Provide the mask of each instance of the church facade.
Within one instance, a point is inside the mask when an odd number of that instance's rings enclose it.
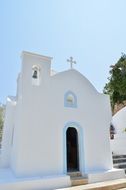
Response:
[[[110,146],[109,128],[111,120],[111,114],[109,98],[107,95],[98,93],[89,81],[79,72],[72,68],[69,70],[58,73],[51,72],[51,57],[43,56],[27,52],[22,52],[22,60],[21,71],[18,77],[17,84],[17,93],[16,97],[7,97],[7,103],[5,120],[2,143],[1,158],[0,162],[2,169],[8,169],[12,171],[15,179],[33,179],[42,176],[41,180],[53,180],[54,179],[56,187],[61,187],[70,186],[71,184],[69,173],[79,171],[84,176],[88,176],[89,183],[94,182],[120,178],[124,176],[123,170],[113,170],[112,157]]]

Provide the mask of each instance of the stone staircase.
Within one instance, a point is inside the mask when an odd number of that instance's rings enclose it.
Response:
[[[113,162],[114,168],[124,169],[126,174],[126,155],[113,155]]]
[[[71,184],[72,186],[76,186],[88,184],[88,179],[86,177],[82,176],[81,172],[69,172],[68,175],[70,176],[71,180]]]

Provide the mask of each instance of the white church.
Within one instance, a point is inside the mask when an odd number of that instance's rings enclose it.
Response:
[[[123,169],[113,169],[112,156],[110,145],[110,139],[109,130],[111,119],[111,113],[109,97],[108,96],[97,92],[91,83],[79,72],[72,67],[73,62],[72,58],[68,61],[72,64],[70,69],[62,72],[56,73],[51,70],[51,57],[44,56],[24,51],[21,56],[22,60],[21,71],[17,80],[17,93],[16,97],[8,97],[7,102],[1,152],[0,157],[0,189],[9,189],[13,183],[13,190],[19,187],[23,190],[32,190],[41,189],[45,190],[71,186],[71,173],[79,172],[83,177],[87,178],[89,183],[121,178],[125,177]]]

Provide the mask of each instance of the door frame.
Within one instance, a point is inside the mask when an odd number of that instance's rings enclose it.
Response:
[[[83,136],[84,136],[82,127],[76,122],[70,121],[66,123],[63,129],[63,166],[64,174],[67,174],[67,146],[66,137],[66,133],[68,128],[71,127],[75,128],[77,130],[78,138],[78,151],[79,161],[78,159],[79,165],[79,171],[83,173],[84,173],[84,167],[85,169],[84,164],[84,146],[83,141],[84,143]]]

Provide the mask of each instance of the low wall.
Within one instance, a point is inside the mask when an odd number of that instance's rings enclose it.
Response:
[[[111,169],[113,170],[109,170],[104,172],[99,172],[91,173],[87,175],[88,177],[88,182],[90,183],[101,182],[105,181],[118,179],[125,178],[125,171],[122,169]]]
[[[52,177],[36,179],[25,179],[21,181],[15,181],[0,183],[0,189],[5,190],[12,190],[10,189],[17,190],[53,190],[57,188],[62,188],[71,186],[71,184],[70,177],[68,176],[57,176],[59,177],[55,176],[57,177]]]

